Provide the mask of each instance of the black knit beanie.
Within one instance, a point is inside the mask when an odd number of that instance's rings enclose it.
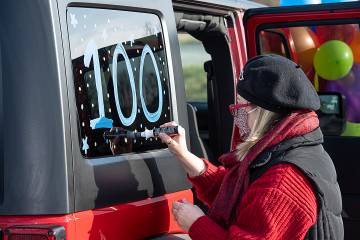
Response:
[[[269,54],[267,55],[259,55],[249,60],[246,64],[238,82],[237,87],[238,94],[250,102],[263,108],[278,113],[288,113],[297,109],[307,109],[317,111],[320,107],[320,101],[316,91],[311,83],[299,65],[284,57],[277,55]]]

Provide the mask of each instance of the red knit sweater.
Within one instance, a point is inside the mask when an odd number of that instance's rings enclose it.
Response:
[[[317,204],[314,192],[310,183],[301,171],[294,166],[289,164],[279,164],[272,167],[268,170],[259,178],[250,185],[237,207],[237,213],[236,218],[228,229],[223,228],[207,216],[200,217],[189,229],[189,235],[194,240],[202,239],[206,240],[245,239],[304,239],[305,235],[311,226],[316,222],[317,214]],[[193,184],[200,199],[209,205],[211,205],[218,192],[222,180],[228,170],[223,167],[217,167],[205,161],[208,167],[205,173],[200,176],[189,179]]]

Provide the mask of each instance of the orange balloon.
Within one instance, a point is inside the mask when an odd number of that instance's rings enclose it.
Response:
[[[360,32],[358,31],[357,31],[353,40],[350,45],[349,45],[352,50],[354,59],[354,62],[359,63],[360,63]]]
[[[319,45],[319,42],[316,35],[312,31],[312,30],[307,27],[293,27],[289,28],[294,44],[295,50],[298,58],[298,62],[302,67],[302,68],[305,73],[309,73],[311,70],[313,66],[313,62],[314,56]]]

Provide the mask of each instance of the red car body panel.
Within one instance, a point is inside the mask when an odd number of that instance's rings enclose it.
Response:
[[[75,239],[89,239],[120,239],[124,240],[131,239],[141,239],[147,237],[149,233],[159,234],[166,233],[178,233],[182,232],[171,214],[172,202],[185,198],[189,201],[193,202],[193,195],[190,189],[157,197],[135,202],[123,204],[118,204],[108,207],[62,215],[28,216],[0,216],[0,226],[3,230],[11,226],[18,225],[51,224],[64,226],[66,231],[66,239]]]

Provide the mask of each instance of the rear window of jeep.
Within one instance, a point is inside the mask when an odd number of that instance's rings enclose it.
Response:
[[[170,98],[169,73],[164,42],[164,37],[161,23],[159,17],[154,14],[116,10],[69,7],[67,11],[67,19],[73,71],[73,76],[78,117],[78,129],[82,155],[86,157],[99,157],[113,154],[110,150],[109,141],[103,138],[104,131],[114,127],[120,127],[134,131],[142,131],[156,127],[163,123],[172,120],[172,111]],[[117,149],[116,154],[139,152],[162,148],[163,144],[157,139],[140,140],[124,138],[116,145]]]

